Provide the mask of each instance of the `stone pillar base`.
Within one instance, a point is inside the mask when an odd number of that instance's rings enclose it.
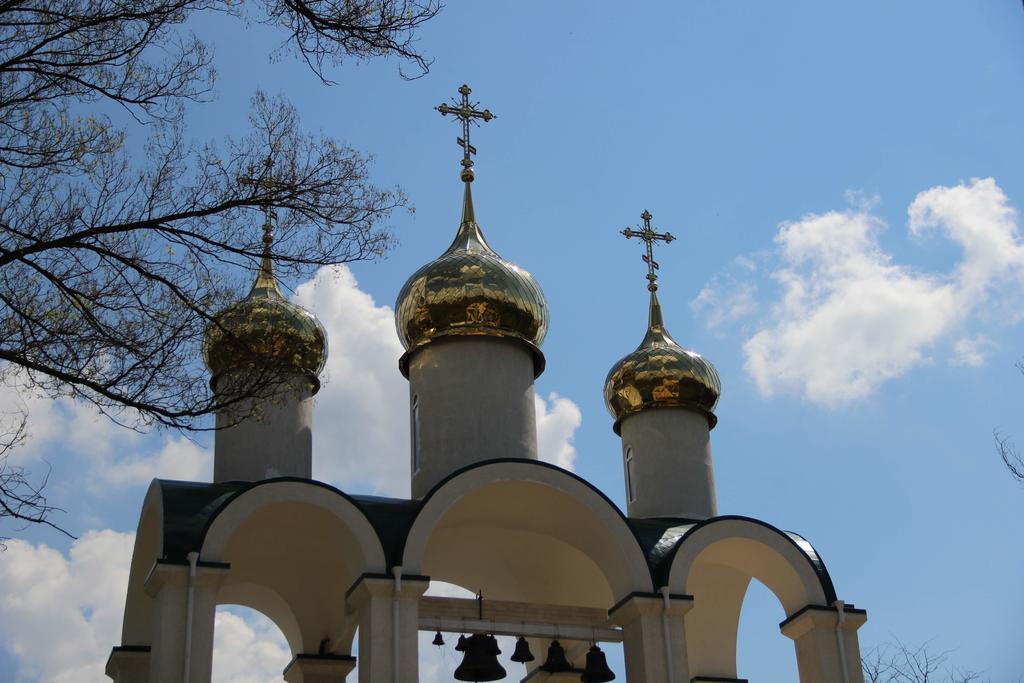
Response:
[[[116,646],[112,650],[105,667],[105,674],[116,683],[147,683],[149,671],[151,646]]]
[[[830,683],[844,679],[854,683],[863,683],[863,676],[857,631],[867,620],[866,612],[851,605],[842,605],[842,623],[838,606],[808,605],[787,618],[780,626],[781,633],[795,642],[800,683]],[[843,673],[843,662],[846,668],[845,677]]]
[[[342,683],[356,666],[356,658],[348,655],[327,654],[329,655],[297,654],[283,672],[283,677],[286,683]]]

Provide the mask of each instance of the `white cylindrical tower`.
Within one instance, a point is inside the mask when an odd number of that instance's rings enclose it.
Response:
[[[650,213],[644,212],[645,231],[624,231],[627,237],[638,236],[648,242],[650,308],[647,333],[638,348],[615,364],[607,376],[604,389],[606,406],[615,420],[614,431],[621,436],[628,511],[628,516],[637,518],[666,517],[705,518],[718,515],[709,432],[718,421],[713,412],[720,394],[720,381],[714,366],[699,354],[681,347],[666,330],[658,297],[654,261],[649,247],[653,239],[673,240],[670,234],[658,235],[649,228]]]
[[[216,414],[214,481],[254,481],[283,476],[310,478],[312,459],[312,398],[319,389],[318,376],[326,361],[327,345],[325,329],[313,314],[287,300],[281,292],[273,270],[270,252],[272,238],[269,217],[264,229],[264,253],[258,276],[249,294],[216,315],[207,330],[204,342],[204,356],[211,373],[211,386],[220,401],[227,404]]]
[[[444,477],[474,462],[499,458],[537,458],[537,436],[533,381],[544,368],[544,358],[539,348],[548,327],[548,306],[539,286],[530,274],[499,256],[486,242],[475,217],[471,190],[472,170],[467,163],[463,168],[464,194],[462,218],[455,240],[441,256],[419,269],[405,284],[396,302],[396,326],[406,351],[399,364],[410,386],[411,488],[413,497],[423,497]]]

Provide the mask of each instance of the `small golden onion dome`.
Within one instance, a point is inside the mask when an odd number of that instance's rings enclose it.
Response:
[[[546,299],[536,280],[526,271],[500,257],[486,242],[475,218],[469,180],[465,184],[462,221],[454,241],[443,254],[415,272],[401,289],[396,302],[396,325],[399,337],[406,351],[400,362],[401,371],[408,377],[408,358],[417,349],[435,340],[461,336],[486,336],[515,339],[527,344],[534,356],[536,376],[544,369],[544,359],[539,347],[547,332],[549,317]]]
[[[621,421],[631,414],[653,407],[684,407],[706,414],[710,428],[718,421],[713,412],[721,392],[720,379],[713,365],[701,355],[680,346],[665,329],[656,293],[651,291],[649,325],[645,338],[636,350],[623,358],[612,367],[605,381],[604,395],[607,408],[615,419],[614,430],[619,434]]]
[[[282,293],[273,272],[269,251],[269,233],[264,239],[266,249],[256,281],[247,296],[216,314],[206,330],[203,347],[205,361],[210,371],[213,382],[225,372],[244,369],[256,364],[286,371],[293,370],[310,378],[314,385],[314,392],[319,386],[318,376],[324,366],[327,355],[327,339],[324,327],[312,313],[286,299]]]

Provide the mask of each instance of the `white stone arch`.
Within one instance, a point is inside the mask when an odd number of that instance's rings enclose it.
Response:
[[[331,652],[348,653],[357,626],[345,613],[345,591],[364,573],[378,573],[386,570],[385,552],[374,528],[357,504],[338,490],[316,482],[301,480],[272,480],[252,486],[230,500],[208,523],[200,554],[201,561],[229,563],[230,570],[218,589],[217,604],[239,604],[259,611],[272,620],[285,635],[294,654],[317,653],[324,638]]]
[[[492,460],[466,467],[438,484],[425,499],[408,533],[401,557],[404,571],[482,591],[490,598],[608,608],[631,593],[652,591],[651,574],[640,545],[618,508],[589,484],[572,474],[549,464],[523,460]]]
[[[671,592],[694,596],[693,608],[685,617],[688,666],[691,676],[736,678],[736,646],[741,608],[750,580],[754,577],[771,590],[782,605],[788,618],[809,605],[828,606],[835,598],[831,581],[818,561],[809,545],[761,521],[742,517],[718,517],[697,525],[678,541],[670,565],[668,580]]]
[[[122,631],[121,644],[129,646],[148,646],[151,641],[156,602],[145,590],[145,581],[157,558],[163,555],[163,502],[162,491],[159,481],[154,480],[149,487],[145,496],[137,528],[130,569]]]

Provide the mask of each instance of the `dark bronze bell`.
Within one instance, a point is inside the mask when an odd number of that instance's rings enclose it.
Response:
[[[465,652],[466,650],[468,640],[465,635],[460,635],[455,648],[454,647],[455,651],[460,652]]]
[[[564,649],[560,644],[558,640],[553,640],[548,651],[546,660],[540,668],[543,671],[550,673],[564,672],[571,671],[572,667],[566,657]]]
[[[480,682],[501,680],[507,676],[505,669],[498,663],[497,655],[501,653],[494,635],[474,634],[466,640],[464,659],[454,673],[454,679],[461,681],[471,681]]]
[[[586,665],[580,680],[584,683],[606,683],[615,679],[615,675],[610,669],[607,664],[605,655],[601,649],[595,644],[589,650],[586,656]]]
[[[433,639],[432,644],[436,646],[444,646],[444,641],[441,632],[437,631]]]
[[[514,652],[510,658],[512,662],[524,663],[534,661],[535,658],[530,649],[529,644],[524,637],[520,636],[517,641]]]

